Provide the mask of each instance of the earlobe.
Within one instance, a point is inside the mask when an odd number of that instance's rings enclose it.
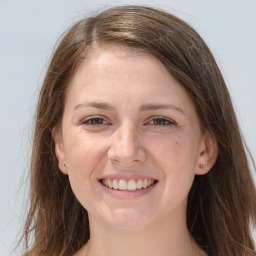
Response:
[[[218,150],[217,143],[216,139],[210,132],[206,131],[203,136],[199,148],[198,157],[197,162],[195,168],[195,174],[198,175],[203,175],[209,172],[215,163],[218,155]]]
[[[55,145],[55,153],[58,160],[58,165],[61,172],[66,175],[68,174],[67,170],[66,161],[65,153],[64,149],[63,140],[59,130],[56,127],[52,129],[52,137],[54,141]]]

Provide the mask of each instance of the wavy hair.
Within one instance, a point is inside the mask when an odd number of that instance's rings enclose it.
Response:
[[[201,176],[196,176],[188,197],[187,214],[187,223],[188,229],[200,247],[210,256],[227,256],[256,255],[251,229],[256,223],[256,196],[255,185],[250,172],[246,150],[228,91],[223,78],[212,54],[205,43],[195,30],[182,20],[161,10],[140,6],[123,6],[106,10],[94,16],[82,19],[70,28],[61,40],[51,60],[39,97],[35,127],[31,160],[31,172],[30,209],[26,221],[24,235],[26,251],[24,255],[29,256],[71,256],[83,246],[89,239],[90,235],[87,211],[78,202],[71,189],[67,176],[63,175],[59,170],[52,135],[52,129],[61,125],[66,93],[68,92],[69,82],[80,63],[87,58],[93,47],[110,44],[124,45],[133,49],[138,49],[152,55],[163,63],[167,69],[172,75],[186,90],[195,104],[202,126],[215,136],[218,146],[218,157],[214,166],[208,174]]]

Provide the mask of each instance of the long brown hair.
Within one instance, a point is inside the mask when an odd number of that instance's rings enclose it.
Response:
[[[75,70],[82,60],[86,59],[91,49],[96,45],[100,46],[104,44],[120,44],[147,52],[161,61],[167,69],[185,88],[194,102],[203,127],[215,136],[218,146],[218,157],[216,163],[208,174],[201,176],[196,176],[188,197],[187,216],[187,225],[191,234],[202,249],[210,255],[217,256],[227,256],[256,255],[252,236],[250,230],[256,223],[256,195],[255,186],[249,168],[245,148],[229,94],[219,69],[210,51],[202,39],[187,23],[172,15],[162,11],[147,7],[137,6],[126,6],[109,9],[89,18],[83,19],[74,25],[62,39],[53,56],[43,84],[39,99],[37,113],[31,161],[31,175],[30,208],[26,222],[24,235],[26,243],[26,256],[71,256],[83,246],[89,239],[90,235],[87,211],[79,204],[72,191],[67,177],[60,172],[55,154],[52,132],[53,128],[61,125],[63,110],[70,80]]]

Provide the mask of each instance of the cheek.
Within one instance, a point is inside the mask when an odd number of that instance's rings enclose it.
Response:
[[[187,136],[182,136],[178,135],[174,136],[170,136],[169,138],[166,138],[159,143],[159,142],[154,145],[159,145],[158,149],[157,150],[157,154],[159,158],[159,162],[162,162],[163,165],[167,167],[167,166],[172,169],[170,170],[176,171],[174,170],[180,171],[186,167],[190,168],[189,167],[194,164],[196,156],[195,153],[195,146],[192,139]]]
[[[71,187],[76,197],[83,207],[89,210],[91,206],[90,202],[92,194],[92,191],[95,191],[95,183],[96,179],[95,176],[97,171],[104,162],[105,151],[105,147],[101,140],[87,136],[84,134],[76,134],[67,138],[65,150],[68,169],[68,175]]]
[[[188,195],[194,180],[194,171],[193,148],[191,144],[182,140],[175,140],[169,146],[169,150],[165,157],[165,161],[163,163],[165,170],[165,182],[163,190],[163,197],[164,207],[167,207],[167,212],[172,212],[182,208],[182,209],[186,209],[187,205],[187,201]]]
[[[156,154],[158,164],[163,173],[165,177],[166,183],[166,195],[172,195],[178,198],[186,198],[194,179],[194,171],[196,159],[196,147],[195,143],[191,137],[185,136],[174,136],[162,141],[161,145],[158,149],[157,156]]]
[[[75,176],[82,181],[92,179],[93,172],[99,163],[104,155],[105,151],[105,147],[101,140],[94,136],[89,136],[85,134],[81,133],[82,134],[77,134],[73,136],[67,141],[66,154],[67,162],[69,170],[69,176]]]

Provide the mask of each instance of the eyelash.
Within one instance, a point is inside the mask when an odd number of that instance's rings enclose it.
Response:
[[[175,122],[166,118],[160,117],[153,117],[155,118],[151,118],[151,120],[144,125],[149,125],[161,127],[169,127],[175,125]],[[83,121],[82,120],[82,125],[87,125],[96,127],[100,127],[104,125],[111,125],[111,123],[110,123],[103,118],[101,117],[92,117],[87,119]]]
[[[93,117],[89,118],[85,120],[82,121],[82,123],[83,125],[96,126],[108,125],[111,124],[104,119],[105,118],[97,117]],[[101,121],[99,124],[98,121]]]
[[[169,119],[161,117],[155,117],[151,119],[147,124],[155,126],[156,126],[164,127],[169,126],[167,127],[175,125],[175,122]],[[154,123],[155,120],[158,123]],[[163,121],[164,123],[164,124],[162,123]]]

